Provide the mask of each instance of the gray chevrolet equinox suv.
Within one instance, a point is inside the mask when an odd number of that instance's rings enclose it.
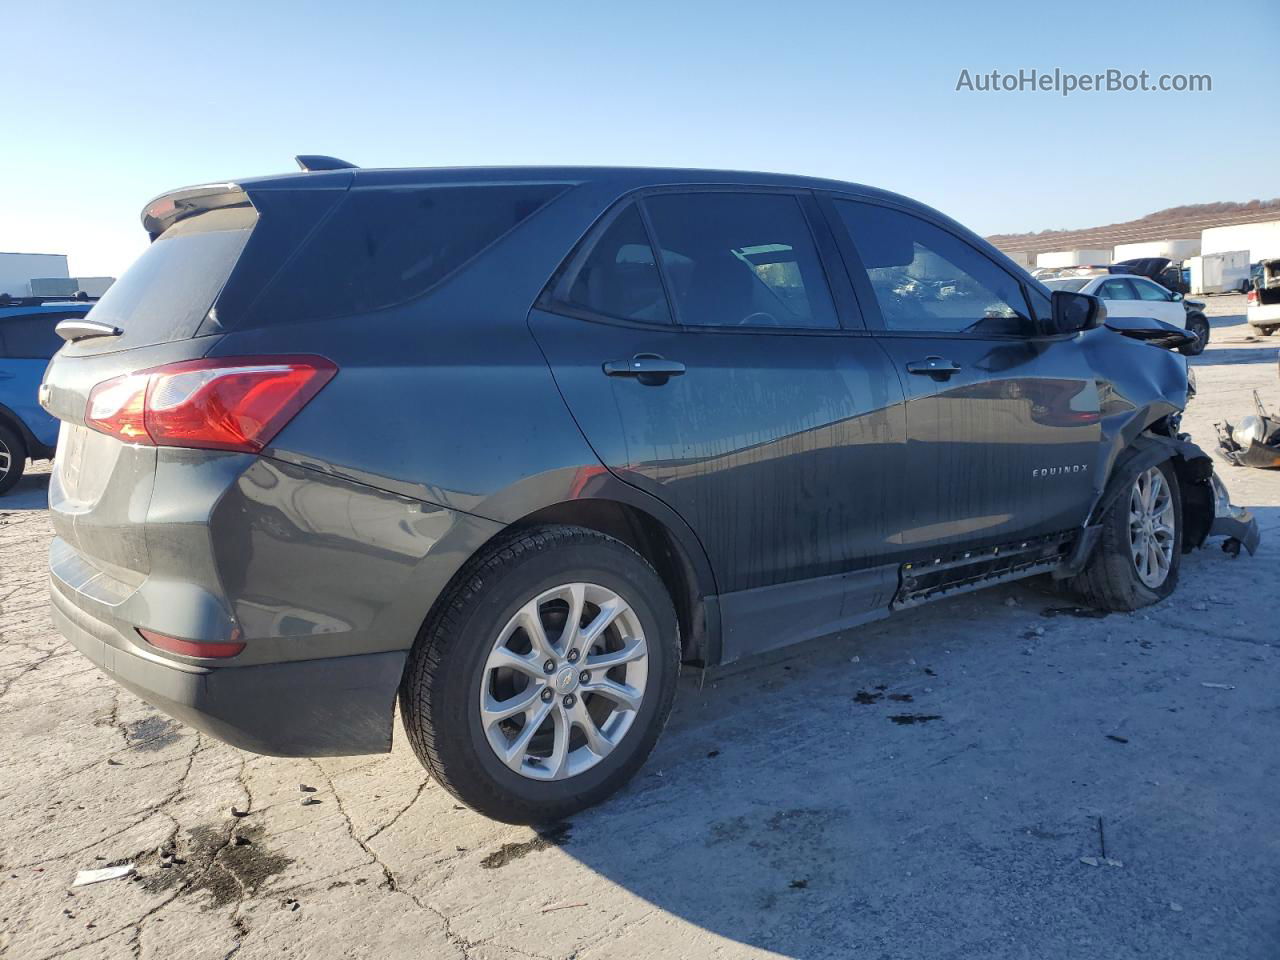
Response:
[[[362,170],[331,158],[307,157],[302,172],[173,191],[147,204],[142,219],[153,243],[86,317],[64,321],[40,400],[61,422],[51,489],[51,601],[58,629],[117,682],[179,720],[248,751],[295,757],[388,751],[397,696],[411,746],[439,783],[479,812],[513,822],[551,821],[602,799],[623,784],[650,754],[671,708],[681,662],[709,667],[842,630],[936,598],[1029,575],[1050,574],[1102,609],[1128,610],[1163,599],[1176,587],[1181,554],[1222,533],[1230,549],[1257,545],[1256,524],[1228,501],[1206,456],[1177,432],[1188,384],[1179,331],[1145,318],[1109,318],[1093,297],[1050,292],[969,230],[908,198],[843,182],[736,172],[581,168]]]

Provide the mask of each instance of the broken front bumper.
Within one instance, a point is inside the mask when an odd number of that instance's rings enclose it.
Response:
[[[1223,547],[1230,552],[1238,552],[1238,548],[1233,550],[1231,546],[1232,539],[1242,546],[1253,556],[1261,540],[1256,520],[1247,509],[1232,504],[1225,486],[1215,473],[1210,478],[1214,496],[1214,520],[1209,531],[1209,536],[1223,536],[1229,538]]]

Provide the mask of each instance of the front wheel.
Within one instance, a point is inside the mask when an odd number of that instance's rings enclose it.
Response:
[[[1209,341],[1210,329],[1207,319],[1200,315],[1188,317],[1186,331],[1196,337],[1195,342],[1181,348],[1181,353],[1188,356],[1198,356],[1203,352]]]
[[[495,545],[470,562],[424,628],[411,651],[400,691],[401,716],[414,751],[433,777],[463,803],[494,819],[516,823],[550,823],[599,802],[623,785],[645,761],[665,724],[673,702],[680,658],[679,632],[674,608],[660,577],[640,555],[620,541],[582,527],[550,526],[524,531]]]
[[[1263,326],[1258,329],[1262,336],[1267,337],[1271,336],[1276,331],[1277,327],[1275,326]]]
[[[1104,513],[1100,542],[1083,571],[1069,582],[1069,586],[1089,605],[1101,610],[1123,612],[1135,610],[1168,597],[1176,587],[1182,551],[1182,507],[1177,477],[1170,462],[1166,461],[1142,471]]]

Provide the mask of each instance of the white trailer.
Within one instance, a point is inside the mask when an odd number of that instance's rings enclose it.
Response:
[[[74,278],[77,285],[77,290],[83,292],[91,298],[100,298],[115,281],[115,277],[78,277]]]
[[[1112,248],[1098,248],[1096,249],[1082,249],[1048,252],[1038,254],[1036,260],[1036,268],[1060,268],[1087,265],[1103,265],[1112,263]]]
[[[0,253],[0,292],[14,297],[31,296],[30,281],[35,278],[57,278],[66,279],[70,277],[66,255],[56,254]]]
[[[1201,254],[1211,254],[1244,251],[1250,264],[1263,260],[1280,258],[1280,220],[1274,220],[1205,229],[1201,237]]]
[[[1030,251],[1022,250],[1017,250],[1013,251],[1001,251],[1018,265],[1028,270],[1036,266],[1035,262],[1036,258],[1035,254]]]
[[[1250,278],[1250,259],[1248,250],[1238,250],[1221,253],[1205,254],[1187,260],[1190,271],[1190,293],[1195,294],[1209,294],[1247,291]]]

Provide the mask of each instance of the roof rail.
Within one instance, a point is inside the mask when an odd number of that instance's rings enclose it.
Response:
[[[95,302],[100,298],[90,296],[82,290],[73,295],[43,296],[23,296],[15,297],[5,293],[0,293],[0,307],[15,307],[38,306],[50,303]]]
[[[322,155],[299,155],[294,158],[300,169],[307,172],[347,169],[358,169],[355,164],[333,157]]]

